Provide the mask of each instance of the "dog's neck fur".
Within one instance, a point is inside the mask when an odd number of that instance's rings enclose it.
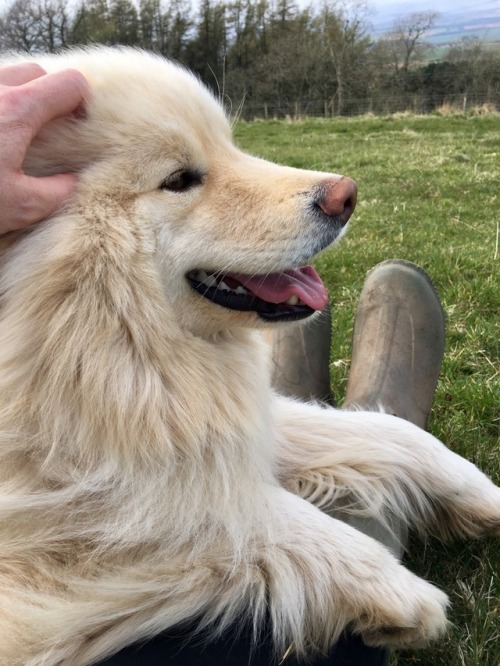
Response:
[[[219,335],[217,341],[204,340],[178,328],[159,285],[146,244],[138,237],[132,243],[126,226],[107,224],[96,214],[102,233],[93,235],[91,246],[80,215],[52,219],[10,244],[5,243],[0,269],[0,452],[0,481],[13,509],[59,506],[60,511],[70,510],[76,501],[100,502],[114,524],[115,537],[131,541],[130,529],[124,525],[141,523],[130,517],[131,511],[149,519],[149,527],[158,530],[154,515],[167,526],[164,515],[140,504],[145,498],[139,487],[148,485],[147,498],[160,502],[165,483],[190,486],[194,511],[225,511],[234,499],[225,496],[225,488],[235,487],[235,476],[254,474],[256,482],[270,476],[270,452],[265,452],[270,431],[262,383],[269,374],[262,346],[255,342],[255,333],[241,330]],[[244,403],[230,388],[227,378],[236,375],[246,388]],[[210,478],[213,488],[195,489],[202,478]],[[206,465],[213,465],[213,474],[206,474]],[[158,494],[151,493],[151,484],[158,485]],[[196,497],[203,498],[203,509],[196,503]],[[64,525],[71,530],[72,521],[65,519]],[[203,367],[193,364],[192,354]],[[206,499],[213,496],[213,507]],[[35,466],[36,474],[27,472]]]

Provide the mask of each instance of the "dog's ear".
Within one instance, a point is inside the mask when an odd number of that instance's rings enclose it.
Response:
[[[0,320],[0,410],[9,415],[9,424],[0,422],[0,430],[11,427],[37,433],[36,445],[45,455],[60,456],[93,465],[105,458],[110,462],[120,456],[120,465],[132,467],[140,462],[170,455],[175,447],[181,447],[188,436],[182,416],[193,385],[199,380],[189,364],[184,365],[185,337],[172,321],[160,285],[148,240],[118,205],[99,200],[58,216],[41,224],[8,248],[1,270],[3,305]]]

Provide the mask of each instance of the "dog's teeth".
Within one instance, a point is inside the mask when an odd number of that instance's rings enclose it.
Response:
[[[293,306],[297,305],[299,302],[299,298],[295,295],[291,295],[285,302],[285,304]]]
[[[207,278],[209,277],[207,273],[203,270],[199,270],[196,275],[196,278],[199,282],[204,283]]]
[[[206,276],[202,281],[203,284],[208,287],[216,287],[217,285],[217,280],[214,275],[206,275]]]
[[[246,295],[248,294],[248,292],[244,287],[240,286],[238,286],[235,290],[236,295],[237,294],[241,294]]]
[[[218,290],[229,291],[231,291],[230,287],[225,283],[222,280],[218,283],[217,288]]]

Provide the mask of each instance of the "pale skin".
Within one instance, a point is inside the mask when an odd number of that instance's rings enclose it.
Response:
[[[30,143],[47,122],[72,113],[82,104],[89,87],[85,79],[77,70],[69,70],[48,74],[36,63],[22,63],[0,68],[0,234],[18,230],[45,219],[57,211],[74,192],[78,176],[69,173],[36,178],[24,174],[22,166]]]

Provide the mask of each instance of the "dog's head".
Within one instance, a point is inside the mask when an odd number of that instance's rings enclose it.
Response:
[[[230,125],[220,105],[196,78],[182,68],[153,55],[134,50],[97,48],[39,60],[48,72],[70,66],[84,72],[93,93],[86,106],[85,117],[54,121],[38,138],[28,156],[25,169],[35,175],[74,170],[82,173],[79,195],[59,217],[60,235],[79,240],[82,264],[88,265],[99,252],[126,274],[138,261],[149,262],[148,273],[157,273],[167,305],[175,310],[175,320],[193,333],[203,335],[234,327],[306,318],[327,304],[327,292],[308,260],[341,236],[355,204],[356,186],[352,180],[340,176],[278,166],[243,153],[232,142]]]
[[[252,411],[252,431],[256,431],[256,414],[265,411],[260,399],[265,358],[246,329],[306,317],[327,305],[326,289],[312,268],[305,267],[310,258],[340,236],[355,204],[355,183],[339,176],[285,168],[245,155],[232,144],[230,126],[221,107],[197,79],[180,67],[155,56],[131,49],[92,48],[37,59],[48,72],[74,66],[86,76],[92,91],[81,117],[59,119],[44,128],[30,148],[24,167],[29,174],[42,175],[73,171],[80,173],[78,190],[65,209],[39,224],[0,238],[0,398],[0,430],[27,432],[24,440],[45,458],[86,460],[84,468],[97,464],[103,455],[115,466],[120,456],[134,467],[138,459],[164,461],[175,450],[198,451],[210,431],[220,439],[245,429],[239,415]]]

